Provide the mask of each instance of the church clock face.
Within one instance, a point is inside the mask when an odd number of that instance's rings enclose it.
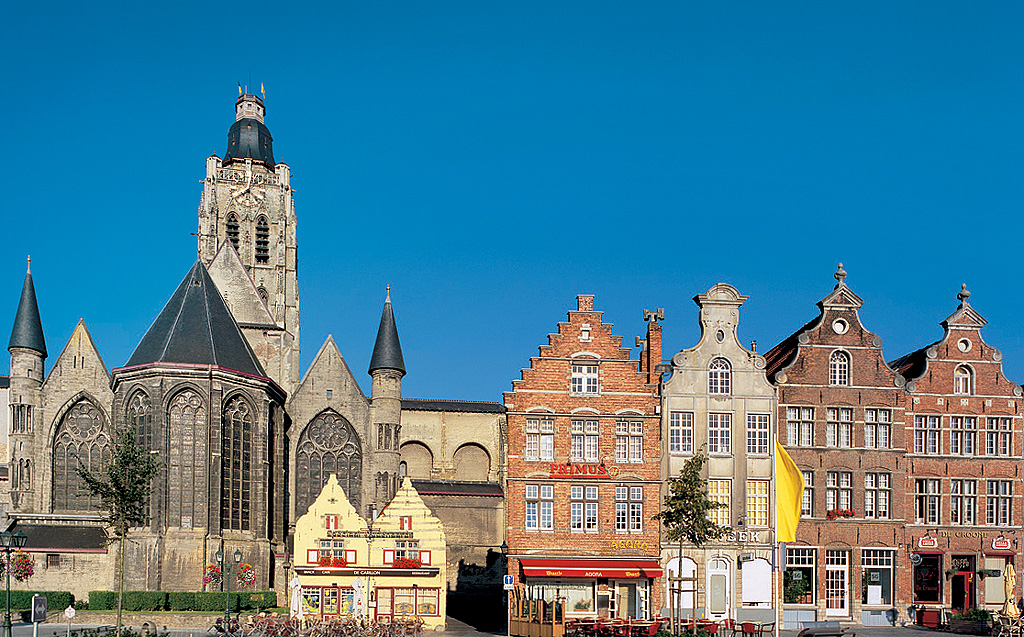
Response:
[[[248,207],[255,207],[262,203],[266,195],[266,190],[261,180],[254,179],[251,164],[247,163],[243,181],[236,187],[232,189],[232,197],[237,204]]]

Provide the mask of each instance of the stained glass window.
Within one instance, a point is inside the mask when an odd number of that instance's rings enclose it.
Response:
[[[357,433],[347,420],[332,410],[326,410],[314,418],[300,435],[296,465],[296,518],[305,513],[316,498],[332,473],[337,475],[338,481],[352,505],[359,511],[361,500],[361,444]]]
[[[55,511],[94,511],[100,499],[89,495],[76,469],[81,466],[94,473],[102,471],[110,460],[110,439],[104,429],[105,417],[98,407],[87,400],[80,400],[67,411],[56,431],[53,454],[53,507]]]
[[[241,530],[250,530],[251,472],[251,463],[253,428],[253,413],[249,403],[240,395],[231,400],[225,408],[223,414],[221,470],[221,525],[222,529]]]

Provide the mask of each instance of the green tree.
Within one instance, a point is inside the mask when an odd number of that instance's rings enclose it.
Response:
[[[709,541],[717,539],[730,532],[732,527],[718,525],[710,517],[711,512],[727,505],[709,499],[706,489],[706,480],[701,474],[707,459],[702,450],[698,452],[685,462],[678,475],[669,481],[669,492],[664,501],[662,509],[653,519],[660,520],[666,531],[665,535],[668,539],[679,543],[679,564],[681,568],[683,543],[687,542],[699,548]],[[674,594],[672,601],[673,630],[679,632],[677,608],[678,596]]]
[[[702,450],[685,462],[678,475],[669,481],[669,492],[664,501],[662,511],[653,517],[661,522],[666,530],[667,538],[681,543],[685,541],[699,548],[708,541],[717,539],[730,532],[732,527],[718,525],[710,517],[711,511],[728,505],[708,499],[706,488],[706,480],[701,474],[707,459]]]
[[[92,495],[100,498],[101,502],[97,508],[104,512],[103,521],[112,529],[113,541],[119,542],[118,573],[118,602],[116,635],[121,635],[124,577],[125,542],[131,528],[145,524],[149,519],[147,505],[149,501],[151,481],[160,470],[161,464],[152,458],[149,451],[136,446],[134,430],[127,428],[117,433],[111,461],[102,473],[94,474],[80,464],[76,471],[85,483],[86,490]]]

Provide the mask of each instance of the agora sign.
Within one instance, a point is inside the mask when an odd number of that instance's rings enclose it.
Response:
[[[618,475],[619,471],[617,467],[608,468],[604,464],[598,463],[589,463],[577,464],[571,463],[561,464],[553,463],[549,465],[549,478],[556,478],[610,479]]]

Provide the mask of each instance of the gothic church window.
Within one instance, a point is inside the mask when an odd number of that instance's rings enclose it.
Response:
[[[359,511],[361,502],[361,476],[362,460],[361,445],[357,432],[346,419],[332,410],[326,410],[314,418],[305,429],[299,438],[296,462],[296,518],[304,514],[316,498],[332,473],[336,475],[339,483],[352,505]]]
[[[262,286],[257,287],[257,293],[264,304],[268,304],[269,294],[266,288]],[[330,392],[330,390],[327,391]]]
[[[223,413],[223,425],[221,471],[221,529],[242,530],[250,530],[251,466],[253,423],[253,413],[248,403],[241,396],[231,399]]]
[[[140,448],[146,450],[152,450],[153,436],[153,423],[150,398],[142,391],[136,393],[129,399],[126,411],[126,420],[128,425],[134,429],[136,445]]]
[[[256,225],[256,263],[261,264],[268,264],[270,260],[270,251],[269,247],[270,229],[266,216],[261,215],[257,218]]]
[[[239,224],[237,216],[233,213],[231,213],[227,216],[226,223],[226,231],[227,237],[231,242],[236,250],[239,250]]]
[[[97,406],[86,400],[80,400],[67,411],[55,433],[53,452],[53,511],[93,511],[100,502],[99,498],[90,496],[86,490],[84,482],[76,470],[80,466],[91,472],[101,472],[110,459],[110,443],[108,434],[104,430],[104,416]],[[29,479],[27,466],[22,478]]]
[[[191,529],[195,523],[205,527],[206,515],[205,497],[207,480],[207,436],[206,407],[201,397],[193,390],[183,390],[172,399],[168,411],[169,433],[168,476],[167,525]]]

